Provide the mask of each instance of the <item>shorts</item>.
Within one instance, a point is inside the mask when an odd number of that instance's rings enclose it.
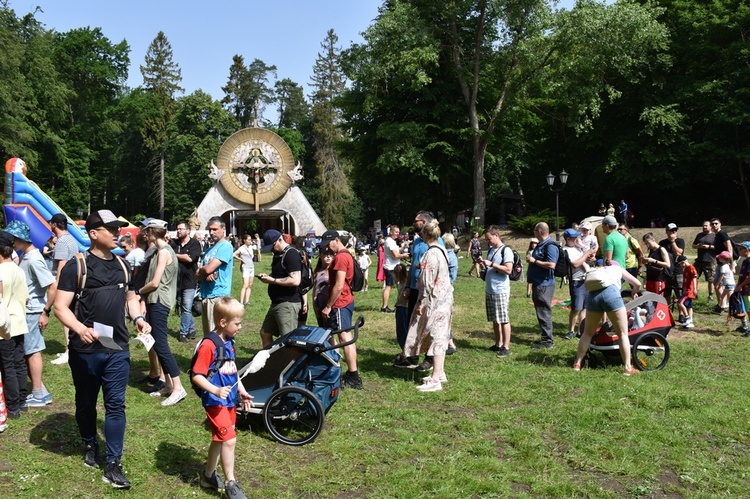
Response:
[[[616,286],[612,285],[600,290],[589,292],[586,303],[586,311],[594,313],[614,312],[624,307],[624,303],[621,294],[620,289]]]
[[[387,286],[392,287],[396,285],[395,275],[393,269],[389,270],[384,268],[385,280],[385,286]]]
[[[41,316],[41,313],[27,313],[26,318],[28,332],[24,337],[24,355],[27,356],[45,350],[46,346],[41,330],[39,327],[39,320]]]
[[[221,442],[229,441],[236,438],[236,407],[218,406],[207,406],[205,409],[212,435],[212,441]]]
[[[498,294],[485,294],[485,300],[487,320],[494,323],[501,324],[505,324],[509,323],[509,303],[510,293],[500,293]]]
[[[301,306],[301,302],[282,302],[277,304],[272,304],[265,317],[261,327],[261,332],[267,334],[274,336],[280,336],[296,329],[298,325],[298,319]]]
[[[585,281],[583,279],[575,281],[569,281],[570,298],[571,296],[570,303],[571,309],[575,311],[582,311],[585,307],[586,298],[588,294],[588,292],[585,287]]]
[[[687,295],[683,295],[679,300],[678,303],[684,306],[688,310],[693,308],[692,303],[693,299],[688,297]]]
[[[254,277],[254,266],[247,266],[243,264],[241,267],[242,269],[242,277],[245,278],[249,278]]]
[[[715,262],[706,262],[696,261],[694,264],[695,270],[696,268],[698,279],[703,275],[706,282],[712,282],[714,277],[714,273],[716,265]]]
[[[720,285],[724,287],[726,291],[733,291],[735,288],[736,284],[734,283],[727,284],[725,279],[723,279]]]
[[[333,331],[344,329],[351,327],[354,308],[354,301],[345,307],[341,308],[332,308],[329,317],[327,327]]]

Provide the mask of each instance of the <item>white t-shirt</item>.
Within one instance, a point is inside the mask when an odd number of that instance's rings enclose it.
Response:
[[[390,237],[387,237],[385,242],[384,253],[385,258],[384,262],[383,267],[388,270],[393,270],[398,263],[400,263],[400,259],[394,257],[394,250],[398,250],[398,245],[394,239]]]
[[[584,251],[577,247],[564,246],[563,249],[568,255],[571,264],[582,257],[584,253]],[[572,280],[576,281],[584,279],[585,271],[583,265],[579,267],[572,267]]]
[[[133,270],[137,267],[141,266],[145,258],[145,253],[140,247],[135,247],[132,251],[125,256],[125,260],[130,264],[131,270]]]
[[[488,268],[485,281],[487,294],[493,294],[510,293],[510,283],[508,274],[502,273],[495,269]],[[487,260],[493,261],[493,264],[504,264],[509,262],[513,263],[513,253],[510,247],[501,245],[499,248],[489,247],[487,254]]]

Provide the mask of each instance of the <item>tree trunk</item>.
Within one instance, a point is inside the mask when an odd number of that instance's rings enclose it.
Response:
[[[473,189],[474,194],[473,219],[471,223],[477,226],[484,226],[485,222],[486,201],[484,171],[484,163],[486,151],[486,141],[481,140],[479,132],[475,130],[475,134],[473,140]]]

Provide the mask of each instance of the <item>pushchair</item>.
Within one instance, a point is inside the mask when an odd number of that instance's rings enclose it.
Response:
[[[257,353],[238,373],[247,392],[253,396],[253,407],[246,413],[238,410],[240,414],[257,414],[262,416],[265,425],[270,434],[281,443],[298,446],[313,442],[322,431],[325,415],[338,398],[340,387],[340,356],[337,349],[357,342],[359,329],[364,323],[364,317],[360,316],[352,327],[335,331],[319,327],[302,326],[279,338],[273,343]],[[332,345],[330,338],[335,334],[353,330],[353,337],[350,341]]]
[[[670,357],[670,350],[667,336],[670,330],[675,324],[666,299],[660,295],[645,291],[636,298],[626,303],[625,307],[628,317],[628,334],[631,345],[632,363],[636,368],[642,371],[650,371],[659,370],[665,367]],[[611,322],[607,321],[599,327],[591,342],[585,361],[590,365],[597,363],[592,352],[599,352],[608,360],[616,361],[620,359],[618,336],[612,332],[613,328]]]

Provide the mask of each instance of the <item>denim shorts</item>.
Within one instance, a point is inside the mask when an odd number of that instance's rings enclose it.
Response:
[[[585,283],[584,280],[579,280],[577,281],[571,281],[569,284],[570,295],[571,299],[570,304],[572,310],[577,311],[583,310],[585,306],[586,299],[588,292],[585,287]]]
[[[624,303],[621,296],[619,287],[613,285],[597,291],[590,291],[587,298],[586,306],[586,310],[590,312],[599,313],[616,311],[624,307]]]

